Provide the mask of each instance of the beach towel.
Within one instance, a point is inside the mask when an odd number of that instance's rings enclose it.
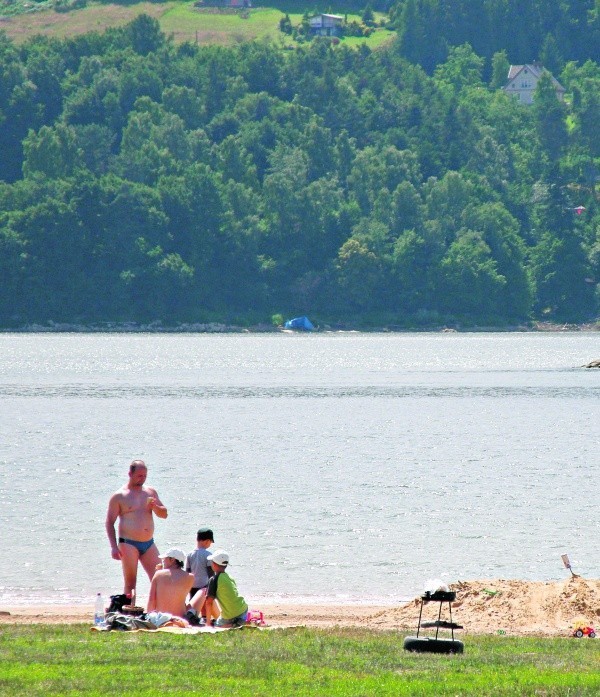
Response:
[[[253,611],[247,623],[242,625],[230,627],[206,626],[199,627],[195,626],[176,626],[183,620],[168,613],[153,612],[144,614],[140,616],[134,616],[116,612],[106,614],[103,624],[91,626],[94,631],[164,631],[174,633],[194,634],[199,633],[214,633],[244,628],[257,629],[267,628],[262,612]]]
[[[239,627],[214,627],[210,626],[196,627],[191,626],[187,627],[167,626],[162,626],[158,628],[138,627],[118,631],[156,633],[163,632],[175,634],[214,634],[229,631],[237,631],[241,629],[247,629],[258,630],[269,629],[266,627],[258,627],[254,625],[243,625]],[[89,629],[96,632],[105,632],[112,631],[112,627],[100,625],[94,625]]]

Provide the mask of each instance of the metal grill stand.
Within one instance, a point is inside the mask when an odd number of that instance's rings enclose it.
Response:
[[[417,633],[416,637],[405,637],[404,648],[409,651],[443,653],[463,653],[465,644],[454,638],[454,630],[464,628],[452,621],[451,603],[456,599],[456,593],[452,591],[437,591],[433,593],[427,592],[421,598]],[[428,621],[422,621],[423,606],[430,602],[439,602],[438,620]],[[435,637],[420,637],[421,629],[436,628]],[[449,629],[451,633],[451,639],[439,639],[439,629]],[[442,610],[444,603],[448,604],[449,621],[441,619]]]

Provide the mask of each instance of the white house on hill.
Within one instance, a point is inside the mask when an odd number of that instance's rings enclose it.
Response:
[[[544,73],[549,74],[554,85],[558,99],[563,102],[565,90],[559,82],[539,63],[521,65],[511,65],[508,74],[508,81],[503,89],[521,103],[526,104],[532,104],[535,90],[539,80]]]
[[[311,34],[321,36],[338,36],[341,32],[341,28],[343,20],[342,16],[327,14],[318,14],[308,19],[309,21]]]

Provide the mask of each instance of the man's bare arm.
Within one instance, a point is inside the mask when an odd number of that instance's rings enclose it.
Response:
[[[121,559],[121,554],[118,547],[115,530],[115,524],[120,512],[119,499],[119,495],[115,494],[110,498],[107,512],[105,525],[107,534],[111,548],[111,555],[114,559],[119,560]]]
[[[148,500],[148,505],[151,511],[158,517],[165,520],[168,516],[168,511],[166,507],[162,504],[158,495],[154,489],[150,489],[150,496]]]

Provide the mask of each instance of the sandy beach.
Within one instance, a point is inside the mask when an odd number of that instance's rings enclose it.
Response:
[[[573,577],[563,581],[480,580],[476,581],[460,581],[450,586],[458,594],[452,606],[453,620],[465,627],[459,634],[499,634],[517,636],[569,636],[574,622],[584,621],[600,630],[600,585],[600,580]],[[420,600],[416,598],[409,602],[394,606],[314,604],[310,605],[260,603],[250,608],[262,610],[269,625],[275,627],[301,626],[322,628],[362,626],[374,630],[414,630],[417,624]],[[13,623],[25,624],[90,623],[91,608],[87,605],[61,605],[32,607],[8,606],[0,604],[0,624]],[[437,618],[439,603],[427,603],[422,614],[424,620]],[[446,617],[448,606],[444,606],[442,617]]]

